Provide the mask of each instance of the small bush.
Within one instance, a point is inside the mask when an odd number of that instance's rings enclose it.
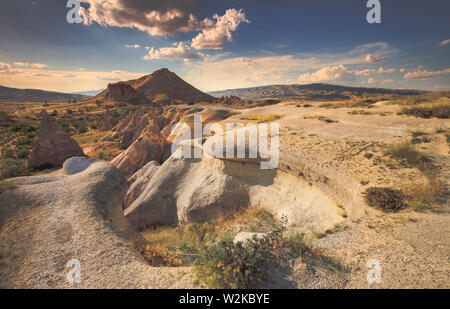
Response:
[[[0,178],[4,179],[7,178],[11,178],[19,176],[25,172],[26,168],[24,164],[20,161],[19,161],[12,159],[6,159],[1,162],[0,173]]]
[[[202,252],[199,265],[195,267],[196,273],[199,281],[208,286],[218,288],[249,288],[268,279],[268,266],[274,261],[274,257],[271,251],[271,239],[268,237],[261,239],[254,238],[247,241],[245,244],[241,242],[235,243],[231,240],[224,240],[210,246]]]
[[[78,129],[78,133],[81,134],[88,132],[88,131],[87,127],[84,126],[80,126]]]
[[[384,211],[389,212],[389,211],[394,212],[404,208],[405,204],[404,205],[405,196],[401,190],[383,187],[372,187],[365,190],[363,194],[366,202],[368,206],[375,207]]]
[[[16,154],[17,158],[21,159],[26,158],[27,158],[30,153],[29,149],[23,146],[21,146],[16,148]]]
[[[420,118],[437,118],[446,119],[450,118],[450,104],[440,104],[442,105],[426,106],[420,106],[403,108],[402,111],[403,114],[408,115],[414,116]]]
[[[13,149],[7,148],[6,147],[2,149],[1,153],[1,157],[4,159],[10,158],[14,158],[15,154]]]
[[[412,148],[410,143],[405,142],[397,145],[392,146],[388,152],[392,158],[400,160],[405,160],[408,165],[414,167],[420,167],[420,165],[428,162],[429,160],[423,155],[418,151]]]

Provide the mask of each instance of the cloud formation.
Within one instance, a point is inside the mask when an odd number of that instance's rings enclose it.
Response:
[[[381,62],[385,61],[385,58],[381,57],[378,57],[371,54],[367,54],[365,60],[366,62],[373,63]]]
[[[359,76],[368,76],[381,75],[392,74],[396,72],[396,69],[385,69],[381,66],[378,70],[374,69],[352,70],[348,68],[343,65],[338,65],[334,66],[327,66],[322,68],[315,72],[310,73],[306,73],[299,76],[297,80],[300,83],[311,83],[329,81],[350,81],[354,79]],[[376,81],[372,78],[369,78],[370,81]]]
[[[220,16],[216,14],[212,17],[217,20],[214,26],[204,29],[196,36],[192,40],[191,46],[196,49],[223,49],[225,45],[225,39],[230,42],[232,39],[232,32],[237,30],[240,23],[244,22],[249,23],[244,12],[241,10],[232,9],[228,9],[224,15]]]
[[[83,19],[84,24],[89,25],[95,22],[103,26],[109,26],[131,28],[136,28],[152,35],[168,35],[172,36],[179,32],[185,32],[197,30],[201,30],[208,21],[200,21],[194,16],[191,8],[194,7],[194,1],[190,0],[154,0],[150,1],[134,0],[81,0],[82,3],[90,4],[88,8],[81,8],[80,12]]]
[[[405,79],[420,78],[429,78],[444,75],[450,74],[450,68],[444,69],[445,70],[432,71],[428,71],[421,66],[419,66],[419,67],[405,74],[404,77]]]
[[[124,46],[127,48],[132,48],[137,49],[141,48],[141,45],[137,44],[128,44]]]
[[[438,45],[440,46],[444,46],[450,43],[450,39],[446,39],[448,40],[445,40],[439,43]]]
[[[222,17],[217,14],[213,14],[213,19],[207,18],[200,20],[194,15],[193,9],[195,6],[195,0],[154,0],[150,1],[134,0],[80,0],[84,3],[89,4],[88,8],[81,7],[80,11],[84,25],[90,25],[94,23],[104,26],[134,28],[144,31],[151,35],[164,36],[174,36],[178,33],[196,31],[200,32],[192,40],[191,47],[198,49],[223,49],[225,45],[225,40],[232,41],[232,32],[237,30],[240,23],[244,22],[249,23],[243,10],[228,9]],[[127,47],[140,48],[137,44],[125,46]]]
[[[48,65],[40,63],[36,63],[20,62],[14,62],[14,66],[23,67],[29,67],[33,68],[42,69],[48,67]]]
[[[183,42],[178,42],[180,43],[176,43],[174,47],[166,47],[158,49],[152,48],[149,49],[148,54],[144,58],[145,60],[160,59],[179,59],[187,61],[194,59],[198,59],[204,56],[202,53],[197,52],[193,50],[190,46]]]

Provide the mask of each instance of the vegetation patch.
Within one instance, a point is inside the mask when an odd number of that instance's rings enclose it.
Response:
[[[425,156],[411,146],[411,143],[405,142],[400,144],[389,147],[388,154],[393,158],[401,161],[402,165],[406,167],[416,167],[420,169],[420,170],[424,170],[429,167],[430,160]]]
[[[269,114],[265,115],[254,115],[244,116],[239,119],[255,123],[261,123],[270,122],[281,119],[284,116],[277,114]]]
[[[434,104],[429,106],[425,105],[410,107],[406,107],[401,110],[402,113],[406,115],[414,116],[418,118],[437,118],[446,119],[450,118],[450,103],[445,103],[443,104]]]
[[[384,187],[370,187],[364,191],[363,195],[368,206],[377,208],[382,210],[386,212],[395,212],[400,210],[405,207],[405,195],[401,190]]]

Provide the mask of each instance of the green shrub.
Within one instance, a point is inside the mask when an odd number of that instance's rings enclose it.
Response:
[[[2,147],[1,156],[4,159],[10,158],[14,158],[14,150],[9,148],[5,148],[7,147],[3,148]]]
[[[32,142],[32,140],[24,136],[19,136],[14,142],[15,145],[18,146],[23,146],[30,145]]]
[[[12,159],[6,159],[1,162],[0,174],[0,178],[4,179],[6,178],[10,178],[19,176],[24,173],[26,169],[25,165],[20,161],[19,161]]]
[[[202,283],[208,286],[218,288],[250,288],[268,279],[268,266],[274,261],[274,257],[270,249],[270,244],[269,237],[261,239],[254,238],[247,241],[245,244],[241,242],[235,243],[231,240],[224,240],[207,247],[202,253],[200,259],[200,263],[195,268],[198,280]]]
[[[78,128],[78,133],[81,134],[88,132],[88,131],[87,127],[83,126],[82,126]]]
[[[405,160],[408,165],[411,166],[416,167],[420,167],[421,164],[426,163],[429,161],[427,158],[418,151],[412,148],[410,143],[405,142],[397,145],[392,146],[388,152],[392,158],[400,160]]]
[[[368,206],[375,207],[382,210],[387,212],[391,211],[394,212],[404,208],[405,204],[404,202],[405,196],[401,190],[394,189],[385,187],[370,187],[363,193],[365,200]]]
[[[22,158],[27,158],[30,153],[28,149],[29,148],[27,148],[23,146],[20,146],[16,148],[16,154],[17,158],[24,159]]]

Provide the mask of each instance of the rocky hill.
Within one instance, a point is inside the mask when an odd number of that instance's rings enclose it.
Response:
[[[155,103],[160,105],[177,104],[185,104],[201,102],[212,102],[214,97],[202,92],[183,80],[174,73],[166,69],[161,69],[150,74],[137,79],[108,85],[107,89],[96,96],[106,98],[104,100],[126,102],[136,104]],[[127,90],[124,85],[131,86]],[[116,94],[111,94],[112,91],[116,91]],[[129,97],[132,98],[130,102]],[[117,89],[119,87],[122,89]]]
[[[17,102],[28,102],[51,101],[57,101],[80,100],[88,98],[88,96],[79,94],[72,94],[55,92],[33,89],[22,89],[12,88],[0,86],[0,101]]]
[[[209,94],[216,97],[229,96],[237,96],[243,99],[251,100],[255,100],[267,98],[286,99],[317,100],[339,100],[350,99],[356,97],[361,97],[379,95],[384,95],[403,96],[416,95],[426,93],[426,91],[412,90],[402,90],[379,88],[350,87],[335,85],[320,83],[313,83],[315,84],[300,85],[296,84],[290,85],[273,85],[249,88],[232,89],[220,91],[210,92]]]

